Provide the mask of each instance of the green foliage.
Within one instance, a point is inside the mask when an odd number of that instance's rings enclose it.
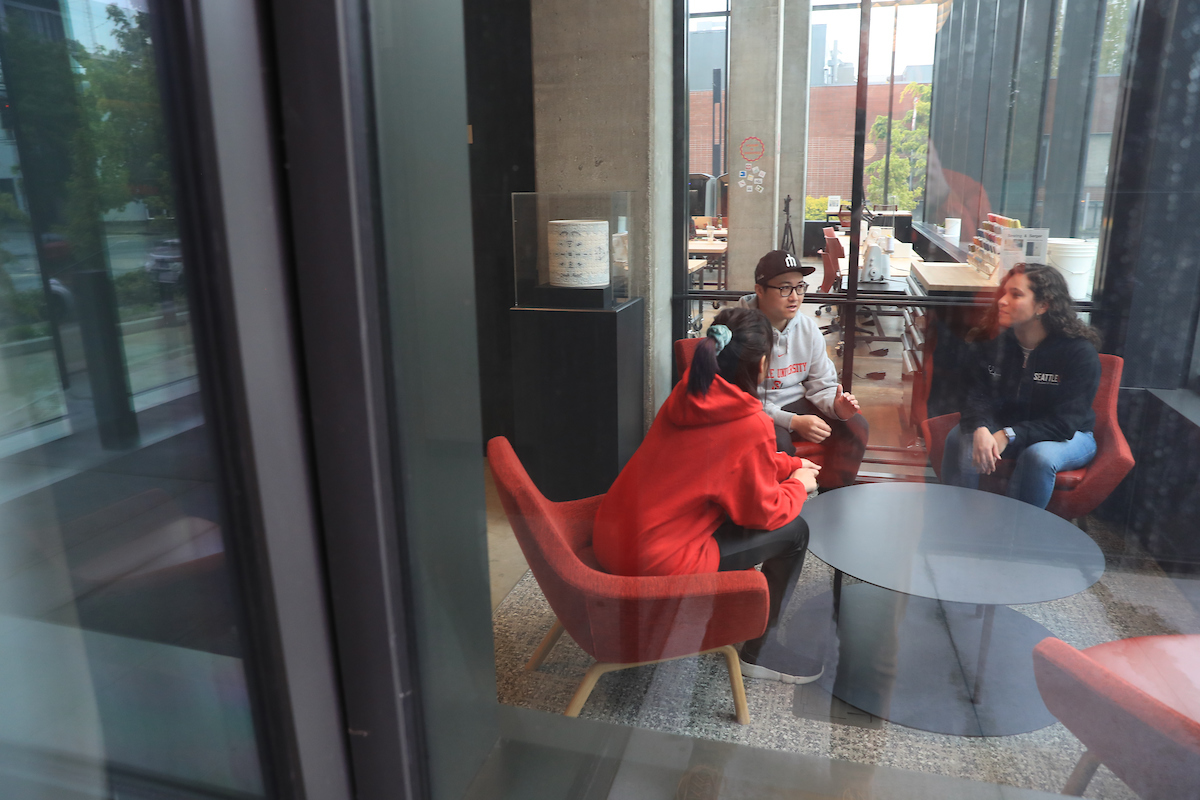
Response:
[[[159,303],[160,296],[158,283],[151,274],[141,270],[135,270],[116,276],[113,282],[118,306],[122,308],[130,306],[155,305]]]
[[[818,198],[810,197],[806,197],[805,202],[805,220],[817,220],[824,221],[826,210],[828,206],[828,196]]]
[[[1101,47],[1097,75],[1121,75],[1126,48],[1129,20],[1133,0],[1107,0],[1105,7],[1105,17],[1100,46]],[[1057,13],[1051,62],[1051,77],[1058,76],[1066,9],[1066,4],[1061,4]]]
[[[141,199],[157,219],[174,215],[167,146],[147,14],[109,6],[107,11],[117,46],[89,51],[75,41],[50,39],[30,24],[28,15],[12,15],[0,31],[6,53],[4,82],[21,137],[32,146],[22,148],[21,185],[34,217],[34,236],[55,235],[69,245],[75,264],[52,259],[41,268],[70,286],[70,270],[75,267],[106,268],[103,214]],[[43,289],[17,292],[3,265],[12,257],[0,248],[0,337],[8,341],[46,333],[48,313]],[[121,309],[157,308],[161,302],[160,288],[152,276],[139,270],[120,275],[114,282]],[[0,194],[0,222],[28,222],[11,195]]]
[[[1105,21],[1101,44],[1098,75],[1120,75],[1124,58],[1131,6],[1131,0],[1107,0],[1105,8]]]
[[[929,127],[931,88],[930,84],[910,83],[905,87],[900,100],[902,106],[911,106],[902,119],[894,120],[892,124],[890,168],[888,178],[888,195],[893,196],[901,209],[912,210],[924,191]],[[885,159],[881,158],[866,166],[865,172],[868,182],[866,199],[868,203],[884,204],[890,202],[884,195],[884,179]],[[871,126],[870,135],[877,143],[881,152],[886,148],[888,119],[886,115],[878,115]]]
[[[101,47],[91,52],[73,42],[72,55],[83,71],[80,92],[94,154],[98,180],[99,204],[103,210],[118,209],[135,200],[144,201],[153,217],[174,215],[174,204],[166,137],[159,95],[157,73],[149,30],[149,16],[144,12],[129,13],[111,4],[107,10],[119,47],[111,50]]]
[[[16,291],[9,273],[0,266],[0,339],[6,342],[17,341],[38,336],[47,317],[47,312],[43,290],[39,288],[20,292]],[[10,253],[0,250],[0,262],[12,257]]]

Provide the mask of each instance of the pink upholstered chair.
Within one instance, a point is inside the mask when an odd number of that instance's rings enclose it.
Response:
[[[1038,688],[1048,709],[1088,747],[1061,793],[1080,797],[1099,764],[1104,764],[1141,797],[1150,800],[1200,799],[1200,635],[1138,637],[1102,644],[1080,651],[1057,639],[1045,638],[1034,650],[1034,670]]]
[[[1095,436],[1098,451],[1092,462],[1083,468],[1059,472],[1047,510],[1069,520],[1085,516],[1090,513],[1113,491],[1134,465],[1132,453],[1117,421],[1117,401],[1124,360],[1114,355],[1100,354],[1101,380],[1092,406],[1096,415]],[[960,423],[960,414],[954,413],[925,420],[920,426],[927,446],[932,467],[940,479],[945,439],[952,428]],[[1003,491],[1015,462],[1011,459],[1002,459],[993,480],[981,481],[981,488]]]
[[[732,644],[757,637],[765,631],[768,617],[768,595],[765,577],[755,570],[669,576],[633,577],[606,574],[596,561],[591,543],[593,521],[603,496],[560,502],[548,501],[532,482],[506,438],[497,436],[488,442],[488,458],[500,498],[524,556],[556,616],[555,622],[524,668],[536,671],[565,630],[596,662],[588,669],[564,714],[577,717],[600,676],[607,672],[700,654],[721,652],[727,662],[737,722],[750,723],[738,655]]]

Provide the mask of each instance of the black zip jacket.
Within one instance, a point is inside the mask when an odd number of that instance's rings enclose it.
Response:
[[[992,433],[1011,425],[1017,437],[1011,446],[1024,447],[1043,441],[1067,441],[1078,431],[1094,431],[1095,416],[1092,406],[1098,388],[1101,372],[1097,351],[1087,339],[1049,336],[1036,347],[1023,367],[1024,354],[1012,329],[1008,329],[993,340],[980,345],[978,367],[973,370],[961,422],[962,433],[968,434],[985,425]]]

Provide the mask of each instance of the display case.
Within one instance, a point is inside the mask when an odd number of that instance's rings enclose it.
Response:
[[[641,251],[631,219],[632,191],[605,193],[514,193],[512,197],[514,245],[515,298],[517,307],[611,309],[637,296],[642,272],[640,261]]]

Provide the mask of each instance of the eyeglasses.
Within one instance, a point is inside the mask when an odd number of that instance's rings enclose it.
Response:
[[[765,288],[775,289],[779,291],[781,297],[786,298],[795,292],[802,296],[805,292],[807,286],[803,283],[796,285],[787,284],[776,286],[765,284]]]

